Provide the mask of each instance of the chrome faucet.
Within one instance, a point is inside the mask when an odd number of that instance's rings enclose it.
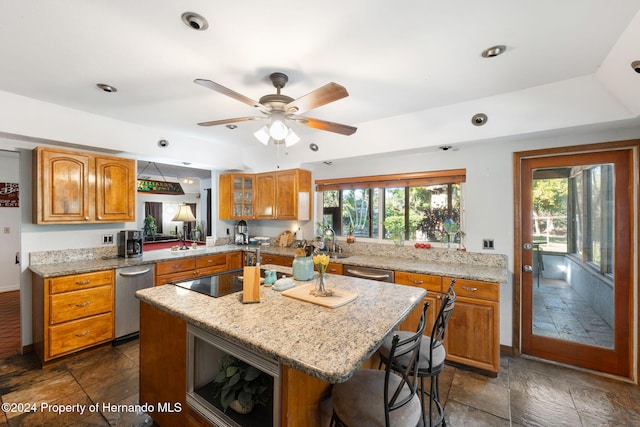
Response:
[[[329,226],[325,226],[324,233],[324,237],[326,241],[328,236],[332,237],[331,238],[332,244],[330,248],[327,249],[331,252],[336,252],[336,240],[335,231]]]

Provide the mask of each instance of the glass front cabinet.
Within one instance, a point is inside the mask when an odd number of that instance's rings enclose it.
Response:
[[[254,175],[246,174],[226,174],[220,175],[219,184],[219,213],[220,219],[241,220],[254,219]]]

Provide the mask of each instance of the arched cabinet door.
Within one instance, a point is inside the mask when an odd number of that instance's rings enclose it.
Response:
[[[33,153],[34,158],[33,179],[34,188],[33,221],[38,224],[60,224],[110,222],[135,222],[135,195],[136,189],[135,164],[134,160],[61,150],[38,146]]]

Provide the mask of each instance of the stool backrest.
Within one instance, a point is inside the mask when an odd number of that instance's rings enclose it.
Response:
[[[457,296],[454,289],[455,279],[453,279],[450,284],[446,294],[443,299],[441,307],[433,326],[431,337],[430,356],[429,360],[433,360],[432,355],[434,349],[442,345],[445,338],[446,328],[453,310]]]
[[[413,335],[401,340],[397,334],[393,336],[391,349],[389,355],[389,361],[392,363],[386,363],[385,374],[384,396],[385,404],[385,416],[386,426],[389,426],[389,412],[399,408],[411,401],[415,397],[418,383],[418,377],[412,374],[417,370],[421,342],[426,325],[426,318],[425,313],[429,306],[429,302],[425,302],[417,332]],[[390,381],[391,375],[398,375],[401,379],[397,387],[391,389]],[[404,356],[409,358],[408,364],[404,365],[407,359],[403,358],[403,363],[396,363],[396,359]],[[405,392],[408,386],[409,393]]]

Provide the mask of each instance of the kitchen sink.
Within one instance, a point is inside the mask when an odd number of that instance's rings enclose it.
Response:
[[[331,259],[342,259],[347,258],[350,256],[347,254],[336,252],[326,252],[326,253],[330,258]]]

